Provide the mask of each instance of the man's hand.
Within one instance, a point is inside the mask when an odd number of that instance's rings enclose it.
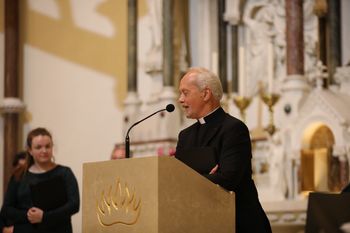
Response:
[[[217,172],[216,171],[218,170],[218,163],[210,172],[209,174],[213,174]]]
[[[43,214],[43,210],[40,209],[36,207],[33,207],[29,209],[27,213],[27,217],[29,221],[29,222],[33,224],[42,222]]]
[[[10,226],[6,227],[3,227],[2,232],[3,233],[13,233],[14,226]]]

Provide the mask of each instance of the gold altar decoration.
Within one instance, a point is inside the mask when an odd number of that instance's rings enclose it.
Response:
[[[240,111],[241,118],[245,123],[246,119],[246,115],[245,112],[246,108],[250,105],[252,99],[248,97],[238,95],[233,97],[233,101]]]
[[[268,107],[270,114],[270,121],[268,125],[265,129],[271,136],[275,133],[277,129],[274,123],[274,117],[273,112],[274,112],[273,108],[274,106],[278,101],[280,97],[281,96],[275,93],[271,93],[265,94],[266,93],[262,93],[260,94],[263,101]]]

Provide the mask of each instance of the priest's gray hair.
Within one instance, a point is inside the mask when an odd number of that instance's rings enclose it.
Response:
[[[204,90],[205,88],[209,88],[212,92],[214,97],[217,101],[221,101],[223,94],[223,90],[220,79],[219,79],[217,75],[207,69],[200,67],[192,67],[187,70],[187,73],[196,73],[197,75],[197,86],[198,86],[200,90]]]

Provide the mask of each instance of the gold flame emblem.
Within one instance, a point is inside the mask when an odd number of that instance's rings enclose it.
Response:
[[[135,191],[134,189],[131,193],[126,183],[122,185],[119,179],[116,179],[115,184],[109,187],[106,193],[104,189],[101,193],[100,200],[97,201],[97,216],[99,223],[103,226],[110,226],[118,224],[132,225],[136,223],[140,214],[141,208],[141,200],[139,197],[137,200]]]

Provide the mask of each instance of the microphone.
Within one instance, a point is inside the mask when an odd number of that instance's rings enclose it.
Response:
[[[173,112],[175,108],[176,107],[172,104],[168,104],[165,109],[161,109],[142,119],[136,122],[132,125],[129,128],[126,134],[125,141],[125,154],[126,158],[130,158],[130,144],[129,133],[132,128],[145,120],[156,114],[165,110],[168,112]]]
[[[167,105],[165,110],[168,112],[173,112],[175,108],[176,107],[172,104],[169,104]]]

